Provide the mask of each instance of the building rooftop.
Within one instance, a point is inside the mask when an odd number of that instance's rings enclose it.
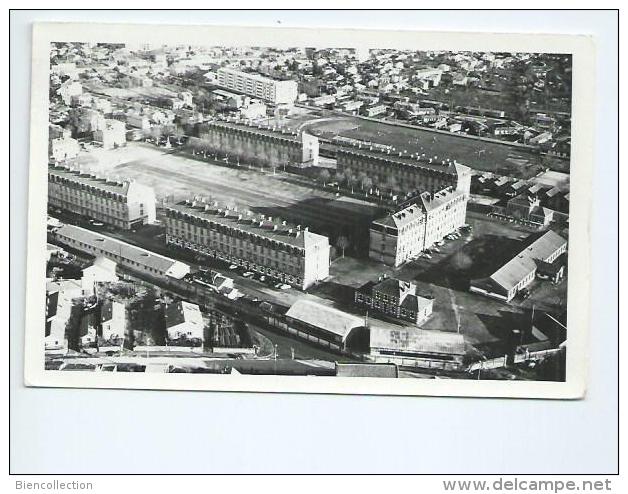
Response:
[[[301,144],[301,140],[298,133],[288,130],[283,130],[278,127],[272,127],[261,124],[245,123],[247,122],[234,120],[233,121],[225,120],[213,120],[202,125],[200,131],[201,137],[204,129],[211,127],[215,127],[219,128],[237,130],[248,133],[270,137],[276,139],[284,139],[296,143]]]
[[[410,352],[432,354],[463,355],[466,353],[464,336],[462,334],[418,329],[406,327],[397,329],[383,328],[371,328],[370,335],[370,347],[392,350]]]
[[[306,249],[313,245],[323,242],[328,243],[327,237],[309,231],[307,227],[301,228],[276,219],[272,217],[256,214],[249,211],[240,211],[219,206],[216,202],[206,202],[202,200],[187,200],[168,207],[168,209],[217,223],[275,241],[287,245]]]
[[[220,67],[217,72],[229,72],[233,74],[240,74],[259,81],[265,82],[269,82],[280,83],[285,82],[297,84],[296,81],[289,79],[279,79],[267,76],[257,73],[244,71],[237,69],[229,67]]]
[[[172,268],[184,264],[179,261],[151,252],[136,246],[131,245],[122,241],[76,226],[66,224],[56,230],[56,235],[69,238],[95,248],[101,249],[106,253],[110,255],[116,255],[143,266],[153,268],[159,272],[163,272],[174,277],[179,277]]]
[[[201,313],[198,305],[184,301],[180,301],[175,303],[166,304],[164,314],[165,316],[166,328],[170,328],[176,326],[185,322],[189,322],[195,324],[202,324],[203,322]]]
[[[464,195],[462,191],[454,190],[448,187],[436,193],[432,194],[426,191],[409,200],[410,204],[405,206],[396,212],[374,221],[381,225],[397,227],[398,229],[403,227],[422,217],[427,212],[434,211],[448,203],[457,197]]]
[[[419,199],[425,211],[428,212],[436,210],[450,202],[456,198],[464,195],[463,191],[453,190],[449,187],[432,194],[429,192],[424,192],[419,195]]]
[[[363,156],[374,159],[383,160],[396,164],[434,171],[455,176],[470,173],[471,168],[465,165],[449,160],[441,160],[437,157],[430,158],[417,153],[413,154],[409,154],[401,152],[387,151],[359,147],[344,147],[338,150],[338,154],[355,155]]]
[[[417,288],[411,282],[403,281],[398,279],[392,278],[387,278],[372,286],[372,289],[381,293],[399,298],[401,298],[402,293],[403,293],[409,289],[414,290]]]
[[[426,298],[419,296],[415,294],[407,294],[404,298],[401,304],[401,308],[415,312],[419,312],[428,307],[433,306],[433,299]]]
[[[301,298],[294,303],[287,312],[286,316],[310,325],[316,327],[320,328],[340,336],[345,339],[353,328],[364,326],[364,320],[360,317],[345,312],[330,306],[322,304],[308,298]]]
[[[48,170],[49,174],[64,178],[76,183],[96,188],[105,191],[123,195],[127,195],[131,182],[127,181],[120,181],[99,177],[97,175],[86,173],[66,167],[49,165]]]
[[[567,241],[551,230],[549,230],[491,275],[490,279],[509,292],[512,289],[524,278],[537,268],[537,260],[545,261],[551,255],[563,245],[567,243]]]
[[[341,363],[337,362],[335,365],[336,369],[336,375],[339,377],[369,377],[392,378],[398,378],[398,369],[395,364],[375,363]]]

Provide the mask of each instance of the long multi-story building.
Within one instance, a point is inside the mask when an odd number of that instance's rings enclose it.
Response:
[[[226,154],[244,163],[257,163],[273,166],[317,166],[319,157],[319,143],[318,138],[304,132],[299,134],[279,131],[257,125],[225,121],[214,121],[199,126],[199,136],[203,145],[212,151]]]
[[[358,177],[363,174],[369,177],[377,188],[399,194],[413,193],[417,191],[436,192],[451,186],[465,194],[469,194],[471,177],[471,168],[451,160],[439,161],[437,159],[395,152],[390,149],[384,152],[363,147],[339,149],[337,153],[337,171],[347,177]]]
[[[144,224],[154,223],[156,218],[155,195],[152,188],[135,182],[127,181],[121,182],[102,178],[65,167],[49,165],[48,174],[48,196],[49,206],[59,208],[124,229],[132,229]]]
[[[426,192],[419,194],[418,199],[402,209],[371,223],[370,230],[369,256],[375,260],[393,266],[398,266],[413,259],[436,242],[465,224],[466,210],[468,195],[461,191],[449,187],[436,193]]]
[[[190,250],[206,256],[219,258],[258,273],[272,277],[294,286],[304,289],[329,275],[330,247],[327,237],[311,232],[307,228],[295,227],[271,218],[221,207],[216,203],[209,203],[202,200],[188,200],[166,208],[166,242],[170,245]]]
[[[275,105],[284,104],[292,104],[297,98],[298,93],[297,89],[298,85],[296,81],[290,80],[276,80],[254,73],[249,73],[234,69],[228,68],[221,68],[217,70],[217,84],[222,87],[227,89],[236,91],[247,95],[266,100]]]
[[[169,280],[180,280],[190,273],[190,266],[184,263],[127,243],[105,235],[73,225],[65,224],[49,233],[50,241],[70,248],[96,258],[103,257],[115,262],[118,267],[142,276],[160,281]]]

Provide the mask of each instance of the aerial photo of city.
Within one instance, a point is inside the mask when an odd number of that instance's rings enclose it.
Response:
[[[567,346],[567,295],[571,141],[572,57],[564,54],[253,47],[223,47],[63,42],[50,45],[45,361],[48,371],[180,373],[483,380],[564,381]]]

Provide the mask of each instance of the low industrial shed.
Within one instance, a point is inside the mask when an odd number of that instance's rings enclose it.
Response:
[[[120,266],[136,273],[145,275],[154,278],[168,277],[174,279],[182,279],[190,270],[189,265],[181,262],[124,242],[114,238],[76,226],[67,224],[62,226],[49,235],[52,241],[88,254],[94,257],[104,257],[115,262]]]
[[[463,359],[466,352],[466,344],[462,334],[419,329],[408,327],[396,329],[395,328],[370,328],[370,358],[377,363],[390,363],[405,367],[414,367],[447,370],[460,370],[463,365]]]
[[[345,351],[347,339],[352,332],[364,327],[364,320],[360,317],[345,312],[319,302],[312,298],[307,297],[298,300],[293,304],[282,319],[274,319],[272,322],[275,326],[301,338],[340,352]]]
[[[567,241],[550,229],[520,252],[520,253],[505,264],[487,278],[472,280],[470,286],[470,291],[503,301],[509,302],[522,290],[532,283],[540,266],[543,273],[550,273],[550,279],[557,280],[562,276],[563,270],[559,270],[560,266],[551,266],[554,264],[563,262],[558,258],[567,252]]]

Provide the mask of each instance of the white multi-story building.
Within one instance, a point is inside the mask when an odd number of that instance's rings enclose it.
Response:
[[[124,145],[126,142],[126,126],[124,122],[111,119],[106,119],[104,128],[94,131],[94,140],[101,143],[104,149],[112,149],[116,147]]]
[[[168,339],[172,341],[181,340],[204,340],[204,321],[199,306],[185,301],[181,301],[167,304],[164,312]]]
[[[80,146],[77,140],[70,137],[61,137],[50,140],[49,153],[50,158],[56,162],[61,162],[78,157],[80,150]]]
[[[126,316],[126,308],[124,304],[120,302],[110,300],[106,300],[102,302],[100,321],[101,329],[101,343],[112,342],[119,340],[123,340],[125,336]]]
[[[276,80],[254,73],[249,73],[229,68],[220,68],[217,72],[217,84],[222,87],[271,102],[273,104],[293,104],[298,97],[297,82],[292,80]]]
[[[465,224],[466,210],[468,195],[461,191],[448,188],[434,194],[429,192],[421,193],[416,201],[400,210],[390,215],[372,222],[370,228],[370,240],[369,255],[373,259],[395,267],[413,259],[436,242]]]
[[[319,142],[318,138],[306,132],[293,133],[248,123],[225,121],[213,121],[201,125],[199,129],[199,136],[203,146],[212,151],[230,156],[245,163],[253,163],[271,167],[290,166],[308,167],[318,165],[319,155]]]
[[[367,146],[358,142],[353,148],[343,147],[337,151],[337,171],[348,177],[357,177],[364,174],[370,178],[375,186],[381,189],[403,194],[424,191],[436,192],[450,186],[468,194],[470,189],[471,168],[451,160],[440,160],[436,157],[430,158],[416,154],[408,154],[401,152],[394,153],[394,148],[388,148],[384,152],[372,145]]]
[[[75,299],[82,296],[81,283],[77,280],[62,280],[57,282],[48,282],[46,286],[46,314],[45,337],[44,343],[46,352],[53,352],[66,353],[68,346],[66,335],[66,327],[69,320]]]
[[[83,274],[81,281],[83,292],[86,296],[90,296],[96,294],[96,290],[99,283],[113,283],[117,282],[119,278],[116,274],[116,263],[105,257],[100,256],[95,259],[94,264],[83,269]]]
[[[155,195],[152,188],[135,182],[119,182],[58,166],[49,165],[48,176],[48,196],[49,206],[59,208],[124,229],[131,229],[144,224],[154,223],[156,218]]]
[[[62,98],[64,105],[70,105],[73,97],[82,94],[83,90],[82,86],[80,83],[70,80],[63,82],[57,91],[57,94]]]
[[[220,208],[217,203],[210,203],[199,201],[187,201],[168,207],[166,214],[166,242],[170,245],[194,251],[206,256],[215,257],[303,289],[307,288],[317,281],[325,279],[329,274],[330,245],[327,237],[310,232],[307,228],[290,226],[285,222],[273,221],[272,217],[259,216],[249,212],[239,212],[234,209]]]

